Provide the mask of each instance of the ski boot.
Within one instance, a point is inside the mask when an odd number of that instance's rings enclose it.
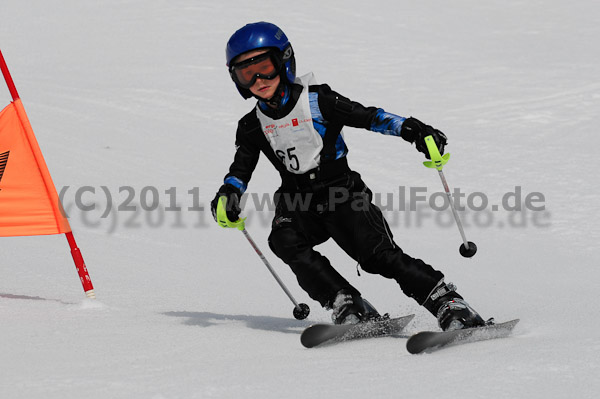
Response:
[[[427,309],[437,318],[440,328],[444,331],[448,331],[476,327],[484,326],[488,324],[456,291],[456,287],[450,283],[447,286],[442,280],[432,292],[423,305]],[[494,323],[491,318],[488,323]]]
[[[387,315],[381,316],[373,306],[366,300],[361,297],[360,294],[355,291],[348,289],[342,289],[337,294],[330,307],[333,311],[332,320],[335,324],[356,324],[362,322],[373,320],[379,320],[386,317]]]

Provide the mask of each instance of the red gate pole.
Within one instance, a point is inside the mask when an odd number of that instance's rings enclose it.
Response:
[[[15,100],[19,99],[19,96],[12,78],[8,69],[7,65],[0,49],[0,68],[4,77],[13,100]]]
[[[71,230],[65,234],[69,244],[74,262],[83,287],[85,293],[88,298],[96,298],[92,283],[80,250],[77,245]],[[0,49],[0,69],[3,75],[11,95],[14,101],[19,100],[20,98],[13,80],[1,51]]]
[[[72,232],[65,233],[65,234],[71,249],[71,253],[86,296],[89,298],[95,299],[96,298],[93,286],[86,266],[83,257],[79,248],[78,248]]]

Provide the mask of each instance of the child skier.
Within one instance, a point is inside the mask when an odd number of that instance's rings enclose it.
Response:
[[[291,44],[281,29],[271,23],[259,22],[244,26],[232,35],[226,46],[226,59],[230,74],[240,94],[246,99],[253,97],[258,100],[256,106],[239,121],[236,137],[236,151],[233,162],[211,206],[216,221],[219,198],[226,197],[226,216],[231,221],[237,221],[241,211],[238,200],[245,191],[262,152],[280,173],[282,182],[275,195],[276,208],[269,240],[271,250],[291,268],[302,288],[325,308],[333,310],[332,318],[335,324],[357,323],[378,316],[352,285],[333,268],[328,259],[312,248],[331,238],[366,271],[396,280],[405,294],[414,299],[435,316],[443,331],[485,325],[484,320],[459,295],[452,284],[445,284],[443,274],[421,260],[407,255],[393,241],[392,234],[379,208],[371,202],[372,193],[362,180],[360,175],[348,167],[347,156],[348,150],[342,134],[342,126],[349,126],[400,137],[416,145],[416,149],[429,157],[424,138],[431,135],[442,154],[447,141],[445,134],[411,117],[404,118],[375,107],[366,107],[339,94],[325,84],[317,85],[310,74],[299,78],[295,76],[295,58]]]

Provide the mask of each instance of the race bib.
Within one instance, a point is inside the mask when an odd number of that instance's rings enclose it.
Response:
[[[308,85],[314,83],[314,77],[311,73],[296,79],[296,83],[300,83],[304,88],[293,110],[286,116],[277,120],[269,118],[257,106],[256,111],[264,134],[275,153],[289,172],[296,174],[302,174],[319,166],[320,162],[320,154],[323,147],[323,142],[322,138],[314,127],[311,113],[308,92]]]

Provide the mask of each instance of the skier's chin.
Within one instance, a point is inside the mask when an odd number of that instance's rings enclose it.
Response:
[[[254,97],[258,99],[260,101],[267,103],[271,101],[273,99],[274,95],[269,97],[270,98],[265,98],[255,94],[254,93]]]

